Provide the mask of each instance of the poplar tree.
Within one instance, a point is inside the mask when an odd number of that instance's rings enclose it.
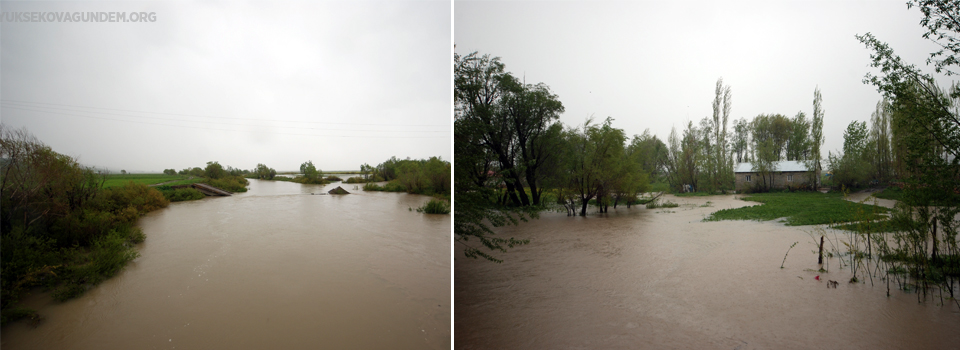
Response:
[[[821,181],[821,173],[822,168],[821,163],[822,156],[821,151],[821,147],[824,141],[823,132],[822,133],[823,125],[824,111],[822,107],[822,97],[818,86],[814,90],[813,110],[813,114],[811,122],[810,135],[811,162],[808,163],[808,168],[812,168],[815,173],[815,187],[820,187]]]

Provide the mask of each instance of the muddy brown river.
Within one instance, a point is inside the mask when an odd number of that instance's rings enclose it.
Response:
[[[24,303],[37,309],[47,319],[34,329],[23,321],[2,328],[2,349],[449,349],[451,345],[450,254],[450,215],[426,215],[414,211],[430,197],[395,193],[365,192],[349,184],[316,185],[252,180],[248,192],[228,197],[209,197],[199,201],[172,203],[169,207],[146,215],[138,223],[148,237],[139,249],[141,256],[116,276],[76,299],[63,303],[52,302],[48,296],[34,295]],[[319,194],[339,185],[354,194],[338,196]]]
[[[960,311],[952,301],[942,307],[937,299],[918,304],[917,294],[893,290],[888,298],[884,282],[848,283],[851,275],[849,268],[841,270],[836,258],[829,262],[830,272],[818,274],[816,247],[808,233],[813,227],[789,227],[777,222],[732,221],[702,222],[712,211],[755,204],[737,200],[730,196],[667,198],[682,205],[678,208],[654,209],[620,207],[603,216],[569,217],[562,213],[545,213],[537,220],[497,230],[498,236],[531,239],[531,243],[497,255],[506,261],[501,264],[462,257],[462,248],[455,248],[455,349],[612,349],[663,348],[718,349],[798,349],[821,348],[869,349],[960,349]],[[788,254],[783,270],[779,267],[791,243],[800,242]],[[840,281],[837,289],[827,288],[826,280]]]

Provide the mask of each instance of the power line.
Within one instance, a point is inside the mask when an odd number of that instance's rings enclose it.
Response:
[[[159,112],[143,111],[97,107],[71,105],[52,103],[12,100],[0,99],[0,102],[20,104],[25,104],[46,105],[93,109],[142,113],[181,116],[205,118],[242,120],[251,121],[285,122],[296,123],[307,123],[322,124],[345,125],[388,126],[440,126],[449,127],[449,124],[391,124],[369,123],[339,123],[327,122],[307,121],[285,120],[261,119],[253,119],[233,117],[223,117],[173,113]]]
[[[155,125],[194,129],[242,132],[247,132],[247,130],[228,129],[224,129],[190,126],[165,124],[139,121],[118,119],[107,118],[67,113],[28,109],[12,106],[0,106],[0,108],[15,109],[50,114],[54,114],[104,120],[116,121],[139,124]],[[342,135],[323,135],[309,134],[287,133],[263,131],[257,131],[264,133],[283,135],[296,135],[303,136],[326,137],[349,138],[403,138],[407,139],[426,138],[433,138],[448,137],[450,134],[439,136],[405,137],[401,136],[364,136]],[[374,130],[366,130],[369,131],[376,131]]]
[[[319,128],[299,126],[279,126],[233,123],[209,121],[189,120],[164,118],[143,116],[138,116],[126,114],[103,112],[95,112],[53,107],[42,107],[26,105],[8,104],[5,107],[16,109],[33,111],[38,112],[50,112],[43,109],[49,109],[83,113],[95,113],[103,115],[111,115],[123,117],[127,117],[151,119],[167,121],[213,124],[229,125],[234,126],[271,127],[276,128],[297,129],[301,130],[305,129],[325,131],[350,131],[373,132],[408,132],[441,133],[449,133],[449,130],[380,130],[358,129],[335,129]]]

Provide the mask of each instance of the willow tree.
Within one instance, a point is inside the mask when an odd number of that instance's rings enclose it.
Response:
[[[585,216],[587,207],[591,199],[596,199],[601,205],[610,191],[614,188],[623,154],[626,137],[622,129],[612,128],[612,118],[607,118],[602,125],[592,125],[592,120],[588,120],[579,128],[567,132],[568,155],[569,173],[569,182],[567,186],[579,197],[580,209],[579,216]]]
[[[505,71],[505,67],[498,58],[487,55],[480,56],[475,52],[463,57],[456,56],[455,86],[456,116],[463,137],[477,146],[471,152],[486,154],[485,158],[478,159],[479,163],[462,165],[482,171],[483,175],[477,175],[479,180],[493,172],[506,189],[504,197],[511,206],[541,205],[541,182],[544,176],[541,170],[546,164],[555,161],[556,153],[555,143],[562,128],[557,121],[564,108],[557,95],[553,94],[545,83],[527,84]],[[531,191],[528,197],[527,188]]]
[[[528,243],[528,241],[511,238],[494,237],[494,231],[490,228],[511,224],[515,225],[536,213],[517,206],[504,206],[494,200],[495,190],[488,185],[496,168],[509,168],[512,164],[503,164],[504,160],[511,161],[511,157],[501,157],[507,149],[501,148],[508,127],[507,123],[497,123],[499,103],[504,91],[498,86],[504,72],[504,66],[498,57],[482,56],[475,52],[466,56],[454,55],[455,75],[454,153],[457,165],[454,169],[454,229],[455,241],[464,246],[464,255],[473,258],[481,257],[494,262],[502,261],[488,252],[506,252],[507,248]],[[512,196],[516,204],[521,202],[513,191],[515,184],[510,182]],[[481,246],[471,245],[470,240],[476,240]],[[491,145],[498,147],[494,150]]]
[[[540,185],[544,176],[541,169],[557,157],[556,144],[562,128],[557,121],[564,108],[557,95],[553,94],[546,84],[524,84],[510,74],[505,74],[501,79],[501,86],[506,92],[501,102],[500,113],[506,114],[503,120],[510,124],[510,137],[516,149],[516,166],[523,174],[525,185],[529,187],[532,199],[529,204],[540,205],[543,188]],[[526,195],[521,186],[517,194]],[[521,202],[526,204],[525,198],[521,198]]]

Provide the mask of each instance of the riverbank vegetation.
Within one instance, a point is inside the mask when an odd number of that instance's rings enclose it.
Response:
[[[414,194],[421,194],[449,198],[451,191],[450,185],[451,169],[451,164],[437,157],[416,160],[410,159],[402,160],[393,157],[370,169],[370,177],[388,182],[383,185],[370,182],[362,187],[366,191],[404,192]]]
[[[440,199],[433,198],[425,204],[417,209],[418,212],[430,214],[450,214],[450,207],[448,201]]]
[[[244,176],[248,171],[230,167],[225,168],[216,161],[209,161],[203,172],[204,179],[199,182],[231,192],[247,192],[246,186],[250,184]]]
[[[881,142],[867,142],[867,154],[874,165],[866,170],[879,178],[890,177],[900,179],[902,193],[890,220],[896,230],[889,234],[866,232],[851,239],[867,244],[866,259],[880,258],[874,261],[885,271],[905,271],[909,279],[907,283],[925,296],[938,292],[942,304],[944,293],[960,306],[957,293],[960,280],[960,248],[957,241],[960,212],[960,109],[960,85],[954,84],[945,89],[938,84],[934,76],[902,60],[891,47],[867,32],[856,37],[871,53],[871,66],[880,70],[880,75],[866,74],[864,81],[874,86],[885,98],[877,104],[870,135]],[[907,8],[917,7],[925,17],[920,22],[925,32],[923,37],[938,44],[942,49],[930,54],[928,61],[938,73],[956,74],[960,59],[960,26],[956,25],[960,7],[954,2],[930,1],[910,1]],[[904,285],[896,273],[881,276],[886,279],[895,278],[900,286]],[[856,280],[859,263],[854,260],[852,270]],[[857,245],[855,251],[863,253]]]
[[[157,186],[156,189],[161,192],[164,197],[171,202],[187,201],[192,200],[197,200],[205,198],[205,195],[200,191],[193,188],[176,188],[168,185],[166,186]]]
[[[352,176],[354,177],[349,177],[345,180],[342,182],[349,184],[355,184],[371,182],[369,180],[365,179],[362,177]]]
[[[11,130],[0,124],[0,218],[0,259],[2,266],[0,296],[2,323],[26,317],[38,320],[39,316],[35,312],[19,305],[20,298],[36,286],[51,291],[57,301],[73,298],[120,271],[125,264],[139,255],[132,245],[143,241],[144,237],[141,231],[133,225],[136,219],[147,212],[167,206],[168,202],[160,192],[141,183],[128,182],[124,185],[104,188],[104,177],[91,168],[82,166],[71,157],[55,152],[24,130]]]

